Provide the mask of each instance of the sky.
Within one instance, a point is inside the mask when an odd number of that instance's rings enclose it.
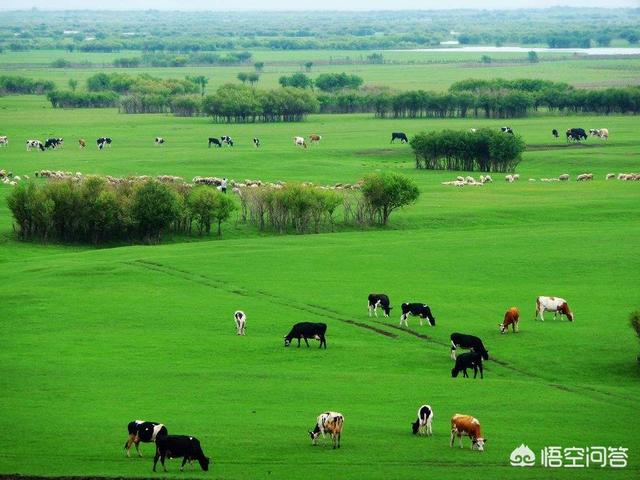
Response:
[[[640,0],[572,0],[398,0],[233,0],[75,0],[0,0],[0,10],[21,10],[35,8],[46,10],[82,9],[109,10],[132,10],[147,9],[170,10],[219,10],[228,11],[261,10],[394,10],[412,9],[417,10],[465,8],[488,9],[541,8],[558,5],[564,5],[580,7],[599,7],[603,8],[630,7],[640,8]]]

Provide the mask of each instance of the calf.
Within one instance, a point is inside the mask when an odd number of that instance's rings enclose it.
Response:
[[[110,137],[99,137],[96,141],[99,150],[101,150],[106,146],[111,146],[112,140]]]
[[[155,140],[155,144],[157,145],[161,145],[165,143],[165,142],[164,138],[160,137],[156,137]]]
[[[417,416],[417,420],[411,424],[413,434],[420,434],[425,435],[432,436],[432,422],[434,417],[432,408],[428,405],[423,405],[419,408]]]
[[[327,347],[325,335],[326,333],[327,325],[323,323],[301,322],[294,325],[289,333],[284,337],[285,341],[285,347],[288,347],[291,343],[292,339],[297,338],[298,340],[298,347],[300,347],[300,340],[303,338],[308,348],[309,347],[308,338],[320,340],[320,349],[324,345],[325,350]]]
[[[313,134],[309,136],[310,142],[311,144],[315,143],[319,143],[322,137],[321,136],[316,134]]]
[[[452,378],[456,378],[461,370],[463,373],[463,378],[468,378],[467,369],[472,367],[474,371],[474,380],[477,376],[478,369],[480,370],[481,378],[483,380],[483,372],[482,357],[479,353],[473,352],[468,352],[460,355],[457,359],[453,369],[451,370]]]
[[[253,139],[253,143],[256,148],[259,148],[260,146],[260,139],[258,137],[254,137]]]
[[[403,132],[393,132],[392,135],[390,144],[391,143],[395,143],[393,142],[397,139],[401,141],[401,143],[407,143],[408,141],[407,135]]]
[[[26,147],[27,151],[31,151],[32,148],[37,148],[44,152],[45,148],[44,145],[41,141],[37,140],[27,140],[26,143]]]
[[[237,330],[237,335],[245,335],[246,321],[246,314],[242,311],[236,311],[234,314],[234,319],[236,324]]]
[[[325,432],[328,432],[331,436],[333,445],[333,449],[340,448],[341,432],[343,428],[344,417],[341,413],[329,411],[330,412],[325,412],[319,415],[314,430],[309,432],[312,441],[312,445],[316,445],[317,439],[320,434],[325,438]]]
[[[401,327],[403,323],[408,327],[408,323],[407,319],[409,315],[418,316],[420,320],[420,326],[424,325],[423,324],[422,319],[428,319],[429,326],[435,326],[436,322],[435,318],[432,314],[429,306],[425,304],[415,303],[404,303],[401,305],[402,313],[400,321]]]
[[[561,318],[564,314],[570,322],[574,320],[574,316],[569,308],[568,303],[564,299],[557,297],[539,296],[536,300],[536,312],[535,321],[539,316],[542,321],[544,321],[543,314],[546,311],[554,312],[554,321],[559,313]]]
[[[208,147],[210,148],[212,144],[217,146],[218,147],[222,147],[222,144],[218,138],[214,137],[209,137],[208,140]]]
[[[368,299],[368,306],[369,316],[371,317],[372,311],[377,318],[377,312],[378,306],[382,308],[385,317],[388,317],[392,308],[388,297],[386,294],[369,294]]]
[[[514,333],[518,333],[519,311],[517,307],[512,307],[506,311],[503,322],[499,325],[500,329],[500,333],[502,334],[508,331],[508,327],[511,325]]]
[[[134,444],[139,457],[142,457],[142,453],[139,446],[140,442],[149,443],[156,441],[157,438],[168,434],[167,428],[163,424],[155,422],[151,422],[140,420],[136,420],[128,423],[128,431],[129,435],[124,447],[127,457],[130,457],[130,449],[132,444]]]
[[[451,359],[456,360],[456,349],[461,348],[471,350],[481,355],[485,361],[489,359],[488,351],[485,348],[480,338],[470,335],[458,333],[452,333],[450,337],[451,341]]]
[[[84,139],[80,139],[78,140],[79,148],[84,149],[86,146],[86,140]]]
[[[8,136],[0,136],[0,146],[5,147],[6,145],[7,147],[9,143],[8,140]]]
[[[62,146],[64,142],[62,138],[48,138],[45,142],[44,146],[46,150],[47,149],[55,149],[60,146]]]
[[[469,436],[472,443],[471,448],[479,451],[483,451],[487,440],[482,437],[480,422],[474,417],[467,415],[455,414],[451,420],[451,434],[450,447],[453,447],[455,436],[458,436],[460,440],[460,448],[463,448],[462,436]]]
[[[295,136],[297,137],[293,137],[295,146],[301,146],[306,149],[307,147],[307,145],[304,138],[299,136]]]
[[[555,129],[552,129],[552,135],[556,138],[558,138],[559,137],[559,133],[557,129],[553,128]]]
[[[196,437],[181,435],[167,435],[156,438],[156,452],[153,465],[153,471],[155,472],[158,459],[160,458],[164,471],[168,471],[165,465],[165,458],[177,458],[184,457],[180,469],[182,471],[187,461],[191,462],[197,459],[203,471],[208,471],[210,462],[210,459],[204,455],[199,441]]]
[[[225,136],[221,136],[220,139],[222,142],[222,143],[227,145],[233,147],[234,143],[231,137],[227,135],[223,135]]]

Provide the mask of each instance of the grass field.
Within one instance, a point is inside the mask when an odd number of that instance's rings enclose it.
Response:
[[[227,479],[286,478],[489,478],[636,479],[640,474],[640,441],[635,434],[640,393],[639,346],[626,320],[640,304],[640,191],[638,182],[604,181],[605,173],[640,171],[637,137],[639,117],[532,117],[508,122],[530,147],[518,169],[522,181],[461,189],[439,185],[459,173],[416,171],[408,145],[388,145],[390,132],[502,126],[503,120],[375,120],[370,115],[312,116],[304,124],[214,125],[204,118],[187,119],[161,115],[120,115],[114,110],[52,110],[42,97],[0,97],[0,126],[12,144],[0,150],[0,166],[22,176],[44,168],[117,175],[138,174],[208,175],[322,183],[352,182],[373,171],[396,171],[411,176],[421,188],[419,203],[392,215],[390,228],[301,236],[261,235],[234,221],[224,226],[222,239],[168,238],[165,245],[94,249],[78,245],[46,245],[16,242],[5,198],[10,188],[0,184],[0,283],[3,291],[0,351],[0,425],[0,474],[150,477],[153,446],[143,445],[145,459],[123,457],[127,421],[139,418],[164,422],[171,433],[196,435],[215,463],[212,471],[179,473],[177,460],[169,462],[170,476]],[[627,469],[518,469],[508,465],[511,451],[524,442],[538,454],[544,446],[630,448]],[[451,378],[448,339],[454,330],[481,336],[490,353],[483,380]],[[484,453],[449,448],[449,418],[456,412],[478,417],[488,442]],[[338,410],[346,416],[342,449],[312,448],[307,434],[320,411]],[[282,338],[298,320],[328,323],[328,350],[284,348]],[[536,295],[563,295],[573,308],[577,321],[533,322]],[[437,319],[436,328],[421,327],[410,317],[410,329],[399,329],[400,302],[428,301]],[[551,138],[550,129],[608,127],[612,138],[606,143],[591,139],[582,147]],[[433,438],[416,438],[409,431],[419,405],[429,403],[435,411]],[[369,292],[386,292],[394,305],[391,318],[368,319],[365,300]],[[60,135],[67,141],[61,151],[25,152],[25,139]],[[595,172],[595,182],[552,184],[526,181],[565,173]],[[498,326],[507,307],[521,308],[520,334],[499,335]],[[292,146],[292,135],[323,134],[322,144],[305,151]],[[238,144],[232,149],[207,149],[207,136],[231,134]],[[231,314],[238,308],[248,313],[248,335],[237,338]],[[114,138],[113,148],[98,152],[93,142],[101,134]],[[80,136],[91,142],[84,152],[75,143]],[[257,151],[249,141],[259,136],[264,147]],[[168,144],[155,148],[153,137],[163,136]]]

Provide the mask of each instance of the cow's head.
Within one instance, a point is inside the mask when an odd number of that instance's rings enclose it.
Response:
[[[210,462],[210,458],[206,457],[207,456],[203,456],[198,459],[198,460],[201,467],[203,471],[208,471]]]
[[[481,354],[482,358],[486,361],[487,360],[489,360],[489,355],[487,350],[484,350]]]
[[[312,441],[312,445],[316,445],[317,438],[319,437],[320,433],[320,429],[317,423],[313,431],[308,431],[309,434]]]
[[[427,319],[430,326],[433,327],[436,325],[436,320],[434,316],[433,315],[429,315],[428,317],[427,315]]]
[[[484,446],[487,441],[486,439],[480,438],[475,438],[473,439],[472,440],[472,449],[480,451],[484,451]]]
[[[412,428],[412,432],[413,434],[417,434],[419,430],[420,424],[419,420],[416,421],[411,424]]]
[[[504,322],[500,324],[499,325],[500,333],[503,334],[504,334],[507,328],[506,324]]]
[[[573,321],[574,320],[574,316],[572,312],[570,310],[567,303],[565,302],[559,307],[559,311],[563,314],[566,315],[569,321]]]
[[[290,338],[286,336],[284,338],[284,346],[287,347],[291,344],[291,338]]]
[[[387,306],[388,307],[382,306],[382,308],[384,312],[385,315],[388,316],[390,315],[390,312],[393,307]]]
[[[454,367],[451,371],[452,378],[456,378],[458,375],[459,371],[455,368]]]

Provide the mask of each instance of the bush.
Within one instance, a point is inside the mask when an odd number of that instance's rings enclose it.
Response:
[[[402,207],[416,202],[420,194],[418,187],[412,180],[402,175],[394,173],[385,173],[381,174],[373,174],[365,177],[362,189],[363,196],[370,209],[370,214],[371,222],[386,225],[391,214],[395,210]]]
[[[200,111],[201,105],[201,101],[199,97],[189,95],[173,97],[170,102],[170,108],[172,113],[177,116],[186,117],[191,117],[198,114]]]
[[[131,210],[133,220],[138,231],[139,236],[147,243],[160,243],[162,232],[169,229],[172,223],[177,220],[180,214],[180,204],[175,193],[166,185],[162,183],[154,181],[150,181],[144,183],[136,188],[134,192]]]
[[[343,89],[357,89],[362,85],[363,79],[356,75],[349,75],[343,72],[344,73],[328,73],[319,75],[316,79],[314,83],[320,90],[328,92],[334,92]]]
[[[71,66],[71,62],[67,60],[61,58],[55,60],[51,63],[51,67],[56,68],[68,68]]]

